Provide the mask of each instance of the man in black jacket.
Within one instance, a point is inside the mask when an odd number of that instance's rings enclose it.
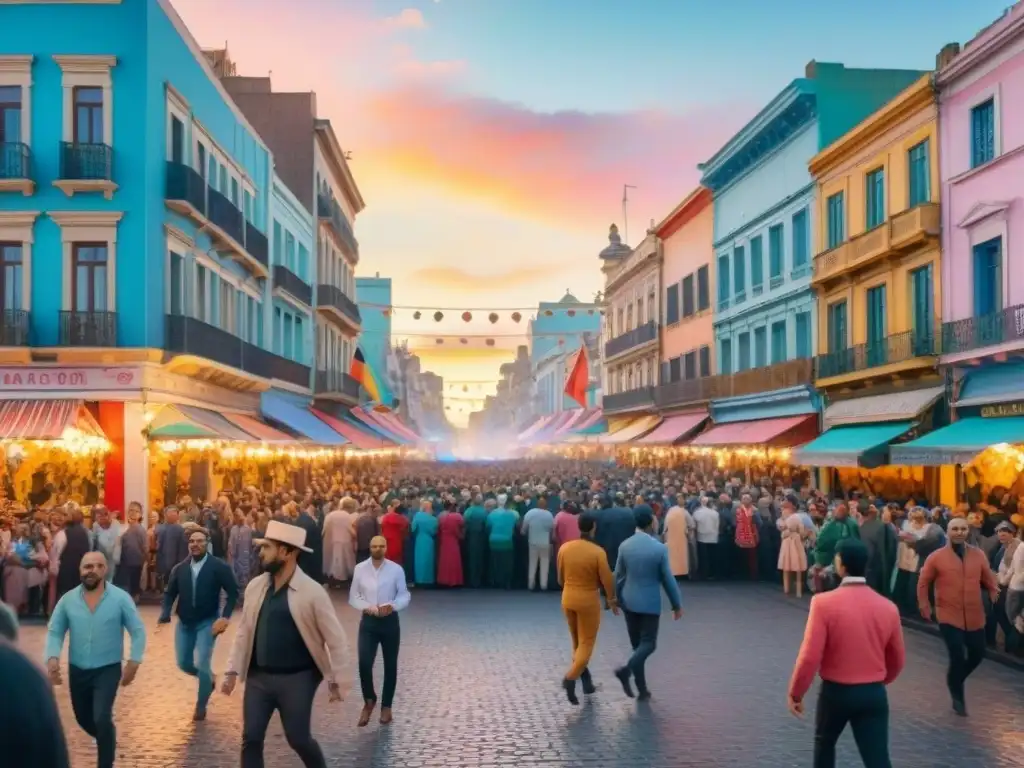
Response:
[[[83,515],[79,506],[72,502],[67,505],[68,518],[63,532],[65,539],[64,546],[60,549],[58,571],[56,581],[56,600],[59,601],[62,596],[76,587],[80,584],[80,564],[82,559],[91,549],[91,542],[88,530],[83,526]]]
[[[172,608],[176,600],[179,620],[175,636],[175,644],[178,667],[185,673],[198,678],[198,697],[193,719],[197,721],[205,720],[208,701],[215,687],[211,664],[216,637],[224,632],[238,599],[239,588],[231,568],[227,563],[208,552],[209,538],[206,529],[196,526],[190,529],[188,541],[190,557],[176,566],[171,572],[164,595],[159,625],[170,623]],[[221,609],[221,593],[227,596]]]

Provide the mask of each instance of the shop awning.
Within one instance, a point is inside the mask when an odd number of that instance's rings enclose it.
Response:
[[[517,442],[527,442],[530,437],[545,426],[554,418],[555,414],[546,414],[538,417],[524,430],[517,435]]]
[[[614,444],[616,445],[631,442],[644,435],[655,427],[661,422],[662,418],[657,415],[645,415],[633,421],[621,429],[615,432],[602,437],[599,442],[603,444]]]
[[[415,443],[423,442],[423,438],[410,427],[403,422],[398,414],[393,411],[387,411],[375,410],[374,415],[378,417],[384,425],[388,426],[391,430],[408,441]]]
[[[267,424],[254,416],[235,413],[224,413],[223,416],[233,424],[249,434],[257,440],[266,443],[280,444],[297,442],[295,438]]]
[[[356,426],[356,425],[335,417],[312,407],[312,413],[345,438],[355,447],[362,450],[378,450],[392,446],[393,444]]]
[[[528,441],[530,444],[537,445],[546,443],[557,442],[555,438],[561,429],[575,417],[575,411],[563,411],[556,414],[542,429],[537,431]]]
[[[341,446],[347,443],[345,439],[317,417],[307,408],[287,397],[268,390],[261,395],[261,410],[264,417],[283,426],[316,444],[326,446]]]
[[[174,404],[162,406],[148,426],[148,436],[150,440],[172,440],[205,439],[239,442],[260,442],[257,438],[237,426],[219,413],[195,406]]]
[[[600,408],[595,408],[586,410],[584,415],[572,428],[571,432],[574,434],[593,434],[587,430],[593,430],[597,427],[597,432],[607,431],[607,426],[604,420],[603,410]]]
[[[94,437],[105,437],[101,428],[81,400],[36,400],[19,399],[0,402],[0,439],[9,440],[57,440],[62,438],[70,428]]]
[[[904,421],[834,427],[794,452],[793,463],[800,466],[817,467],[875,467],[886,463],[890,442],[910,430],[914,425],[914,421]]]
[[[564,421],[565,422],[556,428],[553,434],[556,437],[560,437],[572,432],[580,421],[588,415],[588,409],[581,408],[570,411],[570,417]]]
[[[706,410],[692,413],[679,414],[667,417],[660,425],[648,434],[635,442],[640,445],[671,445],[688,436],[705,422],[708,417]]]
[[[812,424],[817,418],[816,414],[721,424],[696,437],[689,445],[694,446],[718,447],[746,445],[766,445],[772,442],[780,447],[793,447],[806,441],[806,432],[810,430]],[[790,443],[787,446],[779,443]]]
[[[914,421],[944,395],[944,387],[933,387],[924,389],[853,398],[834,402],[825,409],[823,421],[825,429],[843,425]]]
[[[371,410],[367,410],[362,408],[354,408],[351,412],[358,420],[380,434],[385,438],[399,445],[406,445],[410,440],[398,433],[393,426],[388,424],[381,419],[379,414]]]
[[[995,418],[968,417],[909,442],[891,448],[891,463],[907,466],[933,466],[965,464],[987,448],[1000,444],[1024,444],[1024,415]]]

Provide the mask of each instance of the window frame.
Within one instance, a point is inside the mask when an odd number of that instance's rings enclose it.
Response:
[[[34,55],[17,54],[0,56],[0,86],[20,86],[21,113],[20,120],[21,143],[31,148],[32,85],[33,85],[32,71],[34,60]]]
[[[62,70],[63,104],[63,118],[62,127],[63,141],[73,144],[76,140],[77,112],[75,98],[75,89],[80,87],[99,88],[102,92],[102,144],[110,147],[114,147],[113,122],[113,102],[112,69],[117,63],[117,57],[110,55],[54,55],[53,58]]]
[[[886,208],[886,192],[885,188],[886,180],[885,165],[871,169],[865,173],[864,179],[865,189],[865,230],[869,231],[881,226],[887,221]]]
[[[107,241],[76,241],[71,243],[71,303],[68,311],[79,313],[89,313],[112,312],[110,298],[108,291],[111,283],[109,272],[110,268],[110,258]],[[79,279],[79,268],[85,268],[89,276],[88,307],[77,306],[78,290],[80,286]],[[95,299],[97,280],[95,273],[101,264],[103,272],[102,281],[105,285],[103,293],[105,306],[101,308],[92,305]],[[82,249],[102,249],[104,257],[102,261],[93,261],[79,262],[79,255]]]

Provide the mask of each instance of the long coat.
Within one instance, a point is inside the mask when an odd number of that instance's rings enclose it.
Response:
[[[685,576],[689,574],[689,549],[688,538],[693,521],[688,512],[680,506],[674,506],[665,514],[663,522],[664,536],[664,541],[668,549],[669,561],[673,576]]]
[[[352,515],[344,510],[338,509],[329,513],[324,520],[323,541],[323,570],[325,576],[336,581],[346,581],[350,579],[354,571],[355,565],[355,553],[352,535]]]

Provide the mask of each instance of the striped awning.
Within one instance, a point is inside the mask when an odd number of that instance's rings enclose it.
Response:
[[[297,439],[253,416],[235,413],[224,413],[223,416],[233,424],[261,442],[279,444],[297,442]]]
[[[533,435],[548,425],[552,420],[556,418],[558,414],[546,414],[539,417],[517,436],[517,441],[523,443],[529,442]]]
[[[383,420],[377,412],[359,407],[352,409],[351,414],[361,422],[386,438],[399,445],[405,445],[412,441],[395,429],[394,425],[390,424]]]
[[[384,438],[373,434],[343,419],[335,417],[315,408],[311,408],[312,413],[330,427],[348,440],[355,448],[363,450],[379,450],[384,448],[393,447],[392,443]]]
[[[235,424],[219,413],[195,406],[174,404],[163,406],[150,423],[148,431],[149,440],[180,440],[199,439],[222,440],[234,442],[261,442],[259,440]]]
[[[401,420],[398,414],[393,411],[380,409],[373,410],[374,415],[385,425],[392,431],[411,442],[417,443],[422,442],[423,438]]]
[[[0,401],[0,439],[9,440],[57,440],[62,438],[70,428],[95,437],[105,437],[103,431],[81,400],[29,400],[20,399]]]
[[[601,443],[618,445],[632,442],[645,435],[661,423],[662,417],[658,415],[650,414],[638,418],[618,431],[599,438]]]

